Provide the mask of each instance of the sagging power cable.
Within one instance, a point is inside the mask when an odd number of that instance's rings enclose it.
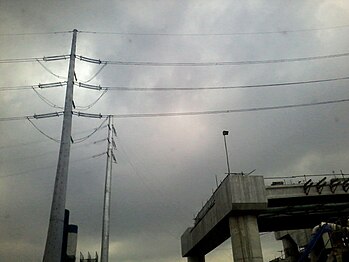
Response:
[[[82,83],[78,83],[78,86],[84,88],[96,90],[124,91],[186,91],[209,90],[213,90],[236,89],[259,88],[270,87],[283,86],[296,85],[309,84],[327,82],[337,81],[344,80],[349,80],[349,76],[344,77],[332,78],[315,80],[301,81],[290,82],[274,83],[261,84],[247,85],[225,86],[219,86],[197,87],[137,87],[115,86],[105,86],[89,85]]]
[[[64,107],[60,106],[57,105],[42,95],[33,87],[32,89],[39,98],[48,105],[54,108],[62,109],[63,111]]]
[[[90,109],[105,95],[108,91],[106,88],[95,101],[90,104],[86,106],[76,106],[76,109],[81,110],[86,110]]]
[[[66,82],[56,82],[52,83],[48,83],[35,85],[31,85],[13,86],[0,86],[0,92],[9,91],[27,90],[36,89],[41,89],[57,87],[63,87],[64,84],[66,84]]]
[[[290,58],[277,59],[263,60],[257,60],[235,61],[228,61],[206,62],[147,62],[135,61],[101,60],[97,60],[79,55],[75,56],[82,61],[90,63],[98,63],[94,61],[97,61],[100,63],[105,63],[110,65],[129,66],[154,66],[161,67],[159,66],[171,67],[186,66],[190,67],[203,66],[228,66],[247,65],[262,64],[281,63],[296,62],[317,60],[342,57],[349,56],[349,52],[343,53],[326,55],[306,57]]]
[[[83,137],[75,139],[72,140],[74,140],[74,144],[80,143],[85,141],[89,138],[93,136],[96,132],[100,130],[107,125],[103,125],[106,123],[107,119],[108,118],[105,118],[100,125],[96,128],[89,134]]]
[[[338,103],[349,102],[349,98],[345,98],[347,99],[330,100],[317,102],[297,104],[293,104],[276,106],[256,107],[253,108],[239,109],[215,110],[211,111],[202,111],[180,112],[158,113],[146,113],[124,114],[111,114],[107,115],[97,114],[90,114],[79,112],[74,111],[73,114],[78,116],[92,118],[101,118],[109,116],[116,118],[143,118],[164,117],[187,116],[211,115],[224,114],[239,113],[250,112],[265,111],[276,110],[305,107],[316,106],[330,104],[334,104]]]
[[[57,55],[53,56],[38,57],[24,58],[16,58],[0,59],[0,63],[24,63],[40,61],[49,62],[54,61],[65,60],[69,58],[71,56],[69,55]]]
[[[91,34],[110,35],[143,36],[187,36],[191,37],[202,36],[225,36],[248,35],[253,35],[276,34],[286,34],[290,33],[309,32],[314,31],[331,30],[335,29],[348,28],[349,25],[339,25],[337,26],[312,28],[294,29],[274,31],[247,32],[242,32],[220,33],[147,33],[127,32],[95,31],[91,31],[83,30],[78,32],[81,34]]]

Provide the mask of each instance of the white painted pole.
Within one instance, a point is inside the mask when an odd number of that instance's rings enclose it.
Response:
[[[52,202],[49,225],[45,249],[43,258],[43,262],[61,262],[62,245],[64,221],[64,217],[66,198],[67,181],[68,175],[69,162],[71,138],[72,120],[72,113],[74,76],[76,48],[77,30],[74,28],[71,47],[70,60],[68,74],[68,80],[67,84],[65,102],[63,123],[61,137],[61,141],[56,175]]]

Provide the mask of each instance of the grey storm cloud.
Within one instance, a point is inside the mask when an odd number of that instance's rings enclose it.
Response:
[[[222,181],[226,171],[222,130],[229,130],[228,143],[231,169],[237,172],[249,172],[256,168],[256,173],[271,177],[310,173],[348,172],[348,103],[303,108],[215,115],[144,118],[125,118],[115,119],[118,135],[118,164],[114,166],[112,195],[110,261],[185,261],[180,255],[180,236],[193,222],[193,217],[216,186],[215,177]],[[345,1],[124,1],[0,1],[0,59],[61,55],[70,53],[71,34],[31,35],[27,33],[67,31],[115,32],[132,34],[108,34],[78,33],[77,54],[103,60],[157,62],[208,62],[265,60],[317,56],[348,52],[348,27],[334,27],[348,24],[349,4]],[[27,121],[0,122],[0,261],[41,261],[46,238],[59,144],[42,135]],[[348,98],[347,80],[305,85],[241,89],[193,91],[109,91],[87,112],[109,114],[156,113],[221,110],[307,103]],[[230,86],[314,80],[347,76],[349,65],[347,57],[299,62],[250,65],[199,67],[156,67],[107,65],[89,84],[108,86],[141,87],[189,87]],[[66,206],[71,210],[71,222],[79,225],[78,252],[95,252],[100,250],[105,156],[93,157],[105,151],[105,143],[93,143],[106,137],[106,129],[102,129],[86,142],[72,145]],[[67,61],[45,62],[43,68],[38,62],[18,64],[0,64],[1,75],[0,88],[63,81],[51,73],[64,77],[67,73]],[[0,92],[0,117],[30,115],[61,110],[47,105],[31,90]],[[100,125],[102,120],[73,118],[73,138],[83,138]],[[62,118],[34,120],[37,127],[52,138],[59,139]],[[75,87],[74,99],[77,106],[86,106],[94,102],[102,93]],[[76,75],[79,81],[88,81],[102,66],[76,61]],[[272,233],[262,237],[265,260],[277,257],[280,244],[274,244]],[[63,87],[39,90],[40,94],[59,107],[64,103]],[[207,256],[207,261],[231,261],[231,248],[228,240],[224,245]],[[332,29],[307,31],[311,29],[332,27]],[[138,33],[155,33],[155,35],[135,35]],[[198,35],[168,35],[164,34],[202,34]]]

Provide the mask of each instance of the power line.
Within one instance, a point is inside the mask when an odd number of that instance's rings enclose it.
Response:
[[[1,158],[0,163],[7,162],[11,162],[9,161],[16,162],[20,160],[22,161],[24,160],[36,158],[49,155],[50,154],[54,153],[58,153],[58,150],[56,149],[54,150],[46,151],[35,155],[31,154],[28,156],[23,156],[15,158],[11,157],[7,159],[2,159]]]
[[[81,82],[84,83],[88,83],[90,82],[98,76],[101,72],[107,65],[107,63],[104,63],[102,67],[90,78],[88,80]]]
[[[94,114],[87,114],[79,112],[74,111],[73,114],[78,116],[92,118],[101,118],[109,116],[116,118],[139,118],[162,117],[188,116],[210,115],[223,114],[239,113],[250,112],[264,111],[285,109],[292,108],[306,107],[338,103],[349,102],[349,98],[347,99],[331,100],[318,102],[297,104],[284,105],[276,106],[258,107],[242,109],[229,109],[225,110],[203,111],[179,112],[160,113],[156,113],[122,114],[112,114],[108,115]]]
[[[158,113],[120,114],[113,114],[105,115],[99,114],[85,113],[77,111],[72,111],[73,115],[89,118],[104,118],[108,116],[112,116],[115,118],[138,118],[161,117],[184,116],[212,115],[219,114],[240,113],[258,111],[264,111],[285,109],[292,108],[306,107],[313,106],[349,102],[349,98],[344,99],[331,100],[309,103],[295,104],[275,106],[259,107],[240,109],[215,110],[211,111],[202,111],[180,112]],[[37,114],[26,116],[2,117],[1,116],[0,121],[11,121],[31,119],[37,119],[48,118],[63,115],[64,112],[55,112],[51,113],[36,115]]]
[[[54,83],[50,83],[34,85],[30,85],[12,86],[0,86],[0,92],[7,91],[11,91],[26,90],[30,90],[34,88],[35,89],[41,89],[57,87],[63,87],[64,84],[66,84],[66,82],[56,82]]]
[[[21,86],[1,86],[0,88],[0,92],[9,91],[28,90],[29,90],[33,88],[37,88],[37,86],[31,85],[23,85]]]
[[[0,59],[0,63],[25,63],[30,62],[43,61],[47,62],[54,61],[65,60],[69,58],[71,56],[67,55],[57,55],[55,56],[40,57],[22,58],[16,58]]]
[[[96,90],[124,91],[182,91],[205,90],[235,89],[254,88],[270,87],[281,86],[296,85],[307,84],[328,82],[344,80],[349,80],[349,75],[344,77],[331,78],[314,80],[300,81],[291,82],[275,83],[259,84],[247,85],[225,86],[192,87],[138,87],[116,86],[109,86],[91,85],[80,82],[77,83],[78,86],[84,88]],[[31,90],[33,88],[40,88],[40,89],[52,87],[56,87],[63,86],[67,82],[57,82],[55,83],[51,83],[35,85],[11,86],[0,86],[0,92],[5,91]]]
[[[21,143],[8,145],[4,145],[0,146],[0,150],[3,149],[5,149],[17,147],[30,145],[34,144],[37,144],[42,143],[47,141],[40,140],[36,140],[36,141],[25,142]]]
[[[43,62],[43,58],[37,57],[33,57],[31,58],[16,58],[2,59],[1,58],[0,63],[19,63],[32,62],[36,62],[38,60],[42,60]]]
[[[1,116],[0,121],[14,121],[21,120],[25,120],[33,116],[16,116],[14,117],[2,117]]]
[[[87,110],[91,108],[106,94],[108,90],[106,88],[102,93],[95,101],[90,104],[86,106],[77,106],[75,107],[79,110]]]
[[[49,139],[55,142],[59,143],[61,141],[59,140],[54,138],[48,135],[40,129],[39,130],[38,126],[33,123],[34,122],[29,119],[31,118],[28,118],[28,120],[35,129],[40,133]]]
[[[66,77],[56,74],[42,63],[42,62],[39,61],[41,60],[36,60],[42,68],[52,75],[56,77],[56,78],[63,79],[67,79]]]
[[[256,88],[281,86],[296,85],[307,84],[327,82],[343,80],[349,80],[349,76],[344,77],[332,78],[315,80],[301,81],[292,82],[274,83],[262,84],[248,85],[226,86],[220,86],[198,87],[148,87],[150,88],[144,87],[136,87],[114,86],[105,86],[89,85],[82,83],[78,83],[78,86],[84,88],[98,90],[122,91],[190,91],[203,90],[238,89]]]
[[[6,145],[2,145],[0,146],[0,150],[18,147],[26,146],[36,144],[36,145],[41,143],[45,143],[48,141],[46,140],[35,140],[33,141],[25,142],[14,144]],[[91,128],[77,132],[74,132],[73,136],[79,134],[85,133],[88,132],[93,131],[96,129],[94,128]],[[78,145],[74,146],[73,149],[83,146],[92,145],[97,144],[94,142],[89,143],[80,145]]]
[[[13,173],[6,174],[2,176],[0,176],[0,180],[2,178],[12,177],[16,176],[27,175],[29,173],[36,172],[36,171],[48,169],[56,167],[56,165],[51,165],[49,166],[41,167],[33,169],[27,170],[21,172]],[[72,163],[88,160],[94,159],[93,155],[88,157],[72,160],[69,162]]]
[[[107,120],[107,118],[105,118],[103,122],[102,120],[102,123],[89,134],[84,137],[80,138],[74,140],[74,144],[83,142],[87,140],[89,138],[95,134],[95,133],[103,128],[103,126]]]
[[[187,36],[191,37],[200,36],[220,36],[253,35],[276,34],[285,34],[290,33],[307,32],[316,31],[329,30],[347,28],[349,27],[349,25],[339,25],[337,26],[325,27],[315,28],[311,28],[288,30],[271,31],[249,32],[242,32],[220,33],[148,33],[126,32],[119,32],[97,31],[86,31],[88,30],[79,31],[80,34],[95,34],[114,35],[118,35],[123,36],[121,35],[132,36]]]
[[[13,121],[35,119],[41,119],[46,118],[57,117],[63,115],[64,112],[62,110],[61,112],[57,112],[41,114],[37,114],[31,115],[22,116],[4,117],[0,117],[0,121]]]
[[[104,61],[100,60],[102,63],[106,63],[111,65],[128,66],[171,66],[175,67],[180,66],[228,66],[242,65],[263,64],[279,63],[296,62],[307,61],[325,59],[342,57],[349,56],[349,53],[339,53],[341,54],[336,54],[317,56],[308,57],[288,58],[282,59],[260,60],[233,61],[206,62],[154,62],[120,61],[116,61],[108,60]],[[88,60],[94,60],[80,55],[76,56],[82,61],[92,63]]]
[[[40,32],[24,33],[4,33],[0,34],[0,36],[29,36],[46,35],[51,35],[64,34],[68,34],[74,32],[72,31],[54,31],[52,32]]]
[[[42,95],[34,88],[32,88],[32,89],[39,98],[48,105],[54,108],[63,109],[65,109],[61,106],[59,106],[54,103],[47,98]]]

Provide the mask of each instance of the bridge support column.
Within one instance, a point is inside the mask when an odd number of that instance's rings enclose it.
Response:
[[[188,262],[205,262],[205,256],[196,256],[194,257],[188,257]]]
[[[231,238],[233,254],[234,262],[243,262],[247,261],[252,262],[263,262],[263,258],[258,227],[257,221],[257,217],[252,215],[245,215],[241,216],[233,216],[229,218],[229,223]]]

